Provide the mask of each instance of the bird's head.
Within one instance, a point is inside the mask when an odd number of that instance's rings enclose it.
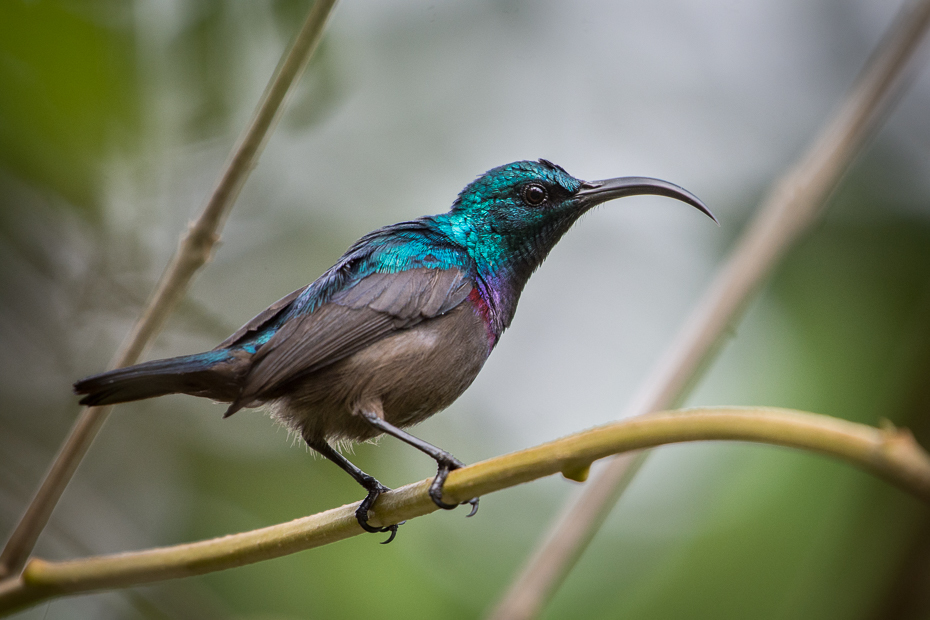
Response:
[[[682,188],[661,180],[642,177],[625,177],[589,182],[575,178],[559,166],[542,159],[538,161],[519,161],[491,169],[466,187],[460,194],[449,213],[450,223],[463,237],[468,236],[467,245],[479,263],[494,270],[499,266],[518,272],[520,276],[527,277],[542,261],[560,238],[583,213],[606,201],[631,195],[656,194],[677,199],[695,207],[716,221],[707,207],[695,196]]]

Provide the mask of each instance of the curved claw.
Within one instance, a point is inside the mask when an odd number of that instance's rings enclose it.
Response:
[[[370,533],[375,533],[390,532],[389,538],[380,544],[387,544],[393,541],[396,536],[398,529],[404,522],[383,527],[377,527],[369,525],[368,520],[368,512],[381,493],[391,490],[379,484],[370,488],[367,496],[359,505],[355,513],[356,519],[360,526],[366,531]]]
[[[463,504],[469,504],[473,507],[467,517],[470,517],[477,513],[479,498],[475,498],[465,501],[460,504],[448,504],[442,500],[443,491],[443,487],[450,471],[464,467],[464,463],[456,462],[441,464],[436,476],[430,486],[429,491],[430,499],[440,508],[446,510],[452,510]]]
[[[364,518],[360,515],[359,511],[356,511],[356,517],[357,521],[362,528],[366,531],[370,533],[378,533],[390,531],[393,527],[396,531],[396,525],[389,526],[383,527],[377,527],[369,525],[367,519],[367,514]]]
[[[441,500],[442,493],[440,489],[438,495],[433,493],[432,487],[430,490],[430,496],[433,502],[440,508],[446,510],[452,510],[458,507],[459,504],[449,504]]]
[[[381,542],[380,544],[385,545],[383,544],[388,544],[393,541],[396,536],[398,529],[400,524],[395,524],[381,529],[381,531],[390,531],[390,534],[387,540]]]

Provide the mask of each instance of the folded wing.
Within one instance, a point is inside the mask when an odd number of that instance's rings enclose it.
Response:
[[[311,313],[291,317],[278,328],[272,337],[257,350],[240,394],[227,411],[227,416],[243,407],[272,398],[289,384],[349,356],[398,331],[410,328],[425,320],[442,315],[462,303],[474,287],[474,282],[458,269],[415,268],[395,273],[375,273],[361,279],[352,286],[336,293],[324,304]],[[236,341],[235,335],[228,340]]]

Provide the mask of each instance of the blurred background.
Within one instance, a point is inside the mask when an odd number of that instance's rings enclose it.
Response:
[[[446,2],[346,0],[337,7],[322,45],[229,219],[219,249],[146,357],[162,357],[209,349],[266,305],[316,278],[359,236],[382,225],[446,210],[460,189],[487,168],[518,159],[546,157],[583,179],[642,174],[667,179],[698,193],[722,220],[719,230],[692,208],[648,196],[610,203],[580,221],[529,283],[515,321],[474,385],[453,407],[418,427],[416,434],[470,463],[615,420],[668,343],[769,185],[799,155],[850,85],[901,4],[896,0],[762,0],[547,2],[492,0]],[[0,3],[0,533],[6,539],[79,411],[70,383],[105,368],[151,291],[188,221],[198,212],[284,49],[306,14],[307,1],[9,1]],[[903,493],[844,464],[784,449],[741,444],[665,446],[654,453],[545,614],[545,618],[930,618],[930,509]],[[915,83],[848,174],[820,225],[796,247],[746,313],[686,404],[790,406],[871,424],[888,419],[930,442],[930,69],[921,66]],[[187,396],[119,406],[96,441],[40,540],[37,553],[52,560],[174,544],[270,525],[361,499],[357,485],[255,410],[221,421],[223,407]],[[370,535],[249,567],[145,588],[51,601],[16,616],[23,619],[96,618],[476,618],[491,606],[577,484],[552,478],[486,497],[473,520],[459,510],[409,522],[389,547]],[[355,448],[354,461],[391,487],[433,475],[429,458],[391,439]]]

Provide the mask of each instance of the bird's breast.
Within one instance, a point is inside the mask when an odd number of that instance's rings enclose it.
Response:
[[[489,348],[493,349],[499,337],[496,331],[491,307],[488,301],[481,293],[479,289],[474,287],[468,297],[468,300],[476,314],[481,318],[485,328],[485,332]]]
[[[355,413],[369,403],[380,403],[385,419],[395,426],[404,427],[414,424],[447,407],[459,397],[474,380],[491,351],[485,320],[472,303],[463,302],[445,314],[424,321],[409,329],[402,330],[377,342],[329,367],[308,377],[288,396],[280,400],[275,408],[277,415],[291,427],[327,439],[364,440],[378,434]]]

